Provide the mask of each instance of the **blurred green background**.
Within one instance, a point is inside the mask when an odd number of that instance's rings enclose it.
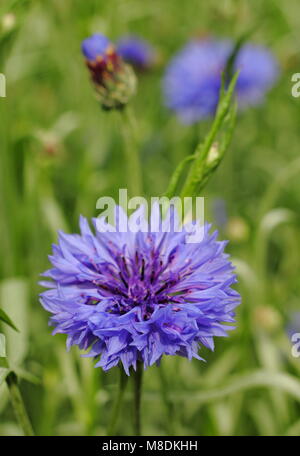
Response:
[[[257,26],[251,40],[269,46],[281,64],[280,80],[261,107],[249,109],[239,116],[232,144],[222,164],[204,192],[207,218],[213,221],[215,203],[226,205],[227,221],[220,229],[222,237],[231,240],[227,250],[232,254],[239,276],[238,288],[243,298],[237,313],[237,329],[226,339],[217,340],[214,354],[202,349],[206,363],[175,358],[164,358],[161,371],[155,367],[146,370],[142,409],[144,435],[300,435],[300,359],[291,357],[291,343],[286,331],[291,312],[299,309],[300,233],[299,228],[300,182],[299,131],[300,100],[291,96],[291,75],[300,71],[300,6],[297,0],[236,1],[156,0],[145,2],[138,0],[84,1],[80,0],[8,1],[0,2],[0,72],[6,74],[7,96],[0,99],[0,304],[20,329],[19,335],[3,325],[0,329],[7,337],[9,361],[19,375],[21,391],[37,435],[105,435],[117,384],[117,373],[113,370],[106,374],[94,368],[92,359],[82,359],[75,348],[66,354],[64,336],[52,337],[47,324],[48,316],[38,302],[39,274],[49,267],[47,259],[58,228],[70,232],[78,231],[78,215],[96,216],[96,200],[105,194],[117,197],[119,188],[128,187],[124,170],[123,147],[115,114],[102,112],[95,100],[80,50],[81,40],[97,30],[115,40],[125,34],[134,33],[148,40],[157,50],[159,63],[152,71],[139,76],[138,92],[132,104],[137,116],[145,193],[150,196],[161,195],[176,164],[191,151],[208,130],[211,120],[192,127],[183,126],[162,106],[161,77],[169,58],[192,37],[209,34],[237,39],[248,29]],[[15,419],[4,382],[0,387],[0,435],[22,435]],[[131,391],[129,387],[117,432],[123,435],[131,434]]]

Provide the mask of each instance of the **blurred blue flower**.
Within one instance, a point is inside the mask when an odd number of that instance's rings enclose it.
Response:
[[[85,56],[89,61],[94,61],[98,59],[96,58],[105,58],[107,50],[111,47],[111,44],[107,37],[104,36],[100,34],[95,34],[85,39],[82,43],[82,51]]]
[[[210,226],[206,224],[203,241],[196,243],[186,243],[186,236],[195,226],[191,224],[179,232],[176,227],[166,233],[166,220],[171,220],[170,226],[177,227],[178,220],[175,211],[169,212],[169,218],[162,222],[157,207],[153,206],[151,216],[151,232],[117,230],[107,224],[104,218],[93,219],[95,233],[91,230],[86,218],[80,217],[81,234],[65,234],[60,231],[58,245],[53,245],[53,255],[49,257],[53,268],[42,274],[52,280],[40,284],[50,289],[39,295],[43,307],[52,314],[50,324],[55,326],[54,332],[67,334],[67,347],[77,344],[81,349],[92,348],[88,356],[102,356],[96,365],[108,370],[121,362],[128,376],[131,365],[135,370],[138,359],[142,361],[145,368],[159,362],[163,355],[180,355],[190,359],[194,357],[201,360],[198,351],[201,345],[214,349],[213,336],[225,336],[232,327],[225,324],[234,322],[234,308],[239,304],[240,295],[230,287],[237,281],[227,254],[223,253],[226,242],[216,241],[217,233],[209,234]],[[128,221],[125,212],[116,206],[116,220]],[[140,207],[129,219],[143,217],[143,211]]]
[[[163,83],[163,88],[166,106],[175,111],[184,123],[189,124],[214,114],[218,101],[221,82],[221,73],[225,69],[227,61],[233,50],[234,44],[229,40],[219,40],[208,39],[191,42],[173,58],[166,71]],[[239,51],[234,62],[234,71],[239,68],[240,72],[236,87],[239,110],[248,106],[261,103],[267,90],[274,84],[278,75],[278,66],[275,59],[268,49],[261,46],[247,43]]]
[[[142,69],[143,70],[149,68],[154,63],[155,55],[154,49],[150,45],[148,42],[137,37],[133,36],[127,36],[119,40],[117,44],[117,51],[120,56],[126,61],[138,69]]]

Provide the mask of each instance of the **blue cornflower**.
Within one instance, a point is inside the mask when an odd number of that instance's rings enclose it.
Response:
[[[189,124],[214,114],[217,106],[221,84],[221,75],[233,50],[234,44],[229,40],[222,40],[209,39],[190,42],[173,59],[167,68],[163,83],[163,88],[166,106],[175,111],[183,122]],[[278,75],[278,65],[272,54],[264,47],[247,43],[239,51],[236,57],[233,70],[240,69],[240,72],[236,86],[238,105],[240,109],[261,103],[267,90],[274,84]]]
[[[54,333],[67,333],[67,348],[75,344],[82,349],[91,349],[88,356],[101,358],[95,365],[107,370],[121,363],[129,376],[130,367],[136,368],[137,361],[143,362],[145,368],[159,362],[163,355],[180,355],[190,359],[194,357],[201,360],[198,351],[201,345],[214,349],[214,336],[227,336],[226,330],[234,328],[226,324],[234,322],[234,309],[240,302],[239,294],[230,287],[237,281],[233,268],[224,250],[226,242],[216,241],[217,232],[209,234],[210,226],[205,225],[203,240],[198,243],[187,243],[187,234],[192,232],[194,224],[185,225],[181,231],[174,228],[166,232],[167,220],[173,220],[169,226],[178,226],[176,212],[170,211],[171,215],[162,221],[157,208],[153,206],[150,220],[151,228],[146,233],[144,227],[136,232],[120,229],[116,230],[102,218],[92,219],[96,231],[92,231],[86,219],[80,218],[81,234],[65,234],[60,231],[58,245],[53,245],[53,254],[49,258],[54,267],[43,274],[52,280],[40,283],[50,289],[39,295],[43,307],[52,314],[50,324],[55,326]],[[127,218],[122,209],[116,206],[116,221],[122,219],[122,228]],[[139,208],[128,218],[129,222],[143,217],[143,209]]]
[[[127,36],[119,40],[117,44],[117,52],[124,60],[132,65],[138,69],[144,70],[152,66],[154,62],[155,58],[155,54],[154,50],[148,42],[135,36]]]
[[[90,72],[92,80],[102,106],[106,109],[119,109],[126,105],[130,98],[135,93],[136,79],[133,71],[131,67],[125,63],[121,56],[117,52],[114,45],[104,36],[100,34],[94,34],[82,42],[81,50],[86,60],[86,64]]]

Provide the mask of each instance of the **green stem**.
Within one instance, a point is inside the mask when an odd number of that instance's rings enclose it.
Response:
[[[9,390],[10,396],[15,413],[17,419],[26,436],[33,436],[34,434],[24,403],[21,394],[18,384],[18,380],[17,376],[14,372],[10,372],[6,378],[6,382]]]
[[[129,192],[130,196],[142,196],[142,178],[137,133],[136,120],[132,111],[129,107],[125,107],[122,112],[122,120],[121,118],[123,134],[125,144],[124,146],[126,157],[127,165],[128,187]]]
[[[128,377],[125,372],[123,368],[121,366],[120,371],[119,389],[114,405],[110,423],[108,427],[107,436],[111,436],[115,435],[115,432],[120,412],[123,401],[125,391],[128,381]]]
[[[234,90],[238,75],[238,71],[232,79],[225,93],[222,87],[221,91],[220,98],[215,117],[210,130],[203,143],[198,146],[195,153],[196,157],[192,164],[184,185],[182,191],[181,197],[194,196],[204,176],[205,171],[207,167],[207,157],[216,138],[221,129],[229,111]]]
[[[176,168],[170,180],[168,187],[164,196],[169,197],[167,198],[172,198],[175,194],[176,189],[181,176],[186,166],[186,164],[195,159],[195,154],[191,154],[193,155],[188,156],[181,161]]]
[[[142,362],[138,361],[137,364],[137,368],[135,372],[133,372],[134,390],[134,431],[136,436],[140,436],[141,434],[141,415],[140,411],[141,407],[141,400],[142,384],[143,370],[143,366]]]

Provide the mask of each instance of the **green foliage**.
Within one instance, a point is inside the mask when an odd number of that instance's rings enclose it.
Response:
[[[15,325],[6,313],[1,309],[0,310],[0,320],[8,325],[16,331],[18,331],[17,327]]]
[[[214,171],[219,164],[230,142],[233,131],[236,110],[235,106],[231,106],[232,99],[236,83],[238,76],[237,72],[230,81],[227,91],[222,86],[221,90],[219,102],[212,125],[203,142],[196,148],[194,161],[191,163],[191,167],[182,191],[182,197],[189,196],[196,196],[204,187],[209,177]],[[220,133],[223,133],[223,137],[221,144],[216,146],[214,151],[213,145]],[[224,124],[226,128],[224,130]]]
[[[6,344],[5,335],[0,333],[0,373],[2,369],[8,369],[8,365],[6,351]],[[2,376],[4,373],[3,371]]]

